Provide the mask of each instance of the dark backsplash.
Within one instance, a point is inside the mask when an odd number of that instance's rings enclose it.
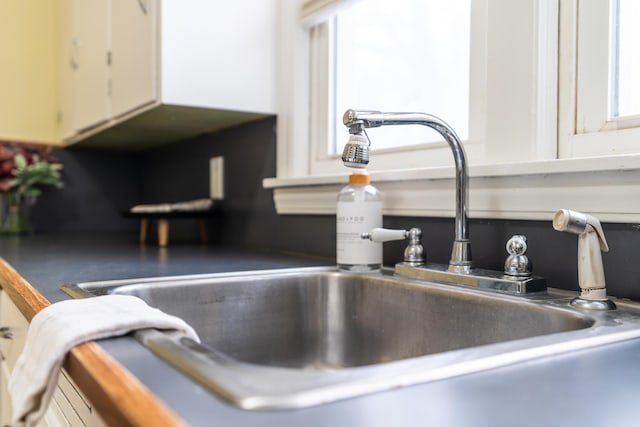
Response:
[[[47,191],[34,215],[37,228],[44,232],[122,231],[131,235],[132,243],[136,238],[137,222],[120,216],[122,212],[134,204],[187,200],[209,196],[209,157],[225,156],[225,200],[217,203],[219,213],[209,220],[210,243],[235,247],[295,253],[325,258],[331,263],[335,256],[335,217],[325,215],[276,215],[271,192],[262,188],[262,178],[275,176],[276,153],[275,118],[269,118],[194,139],[135,153],[78,149],[61,150],[57,154],[65,163],[66,188],[59,192]],[[512,234],[525,234],[528,238],[528,255],[534,264],[534,273],[547,278],[551,286],[577,291],[577,236],[552,230],[551,218],[546,221],[470,220],[470,231],[475,266],[501,270],[506,256],[505,243]],[[633,268],[638,261],[637,248],[640,237],[640,226],[629,224],[603,224],[611,251],[603,256],[609,294],[640,301],[640,276]],[[392,228],[408,228],[416,226],[423,230],[423,242],[429,261],[446,263],[449,259],[453,234],[453,219],[386,217],[383,225]],[[198,241],[197,228],[193,220],[176,220],[171,223],[171,244]],[[384,260],[388,266],[402,259],[404,242],[385,243]]]
[[[64,164],[63,174],[64,188],[60,190],[46,187],[31,213],[34,229],[37,233],[60,232],[93,232],[97,231],[112,232],[126,231],[131,232],[137,228],[137,224],[121,216],[121,212],[139,201],[141,192],[140,183],[139,156],[134,154],[99,150],[70,148],[53,152]]]

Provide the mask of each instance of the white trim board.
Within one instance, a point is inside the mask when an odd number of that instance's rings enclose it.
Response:
[[[573,159],[509,164],[505,165],[478,165],[470,167],[469,200],[468,213],[471,218],[516,219],[531,220],[551,220],[556,209],[566,208],[590,213],[604,222],[616,222],[629,223],[640,222],[640,154],[602,158]],[[433,168],[371,173],[372,182],[383,194],[385,216],[454,217],[454,175],[452,167]],[[343,174],[329,175],[323,177],[269,178],[264,180],[264,187],[273,189],[276,209],[279,214],[335,214],[335,202],[337,193],[344,184],[349,171]]]

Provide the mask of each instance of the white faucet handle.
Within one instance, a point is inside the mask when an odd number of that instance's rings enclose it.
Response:
[[[361,239],[368,239],[375,242],[386,242],[388,241],[409,239],[409,245],[405,248],[404,255],[404,262],[410,265],[420,265],[424,264],[425,257],[424,250],[420,240],[421,239],[422,231],[416,227],[409,230],[399,230],[379,228],[375,228],[370,231],[361,234]]]
[[[362,233],[361,237],[364,239],[368,239],[375,242],[384,242],[398,240],[405,240],[408,236],[408,231],[404,230],[389,229],[379,228],[375,228],[367,233]]]

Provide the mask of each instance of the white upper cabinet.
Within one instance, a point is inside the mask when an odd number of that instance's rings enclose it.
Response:
[[[70,16],[69,30],[61,29],[71,59],[65,72],[63,60],[63,117],[67,119],[63,126],[66,142],[74,143],[95,135],[89,143],[103,144],[110,134],[102,132],[127,121],[116,133],[120,143],[130,127],[139,141],[141,127],[148,129],[146,140],[155,137],[149,123],[166,117],[166,113],[158,112],[143,117],[141,113],[167,106],[191,107],[209,110],[206,122],[193,131],[197,134],[254,119],[260,115],[275,114],[277,106],[276,74],[277,64],[277,0],[236,0],[229,2],[202,0],[63,0],[63,18]],[[186,116],[176,117],[173,108],[170,115],[185,136],[184,127],[196,117],[202,117],[202,111],[180,110]],[[70,99],[64,100],[65,86],[69,87]],[[141,123],[135,123],[136,116],[140,117]]]
[[[157,39],[157,4],[155,0],[126,1],[106,0],[62,0],[61,17],[62,53],[61,57],[62,119],[62,130],[63,138],[77,139],[101,125],[111,126],[123,115],[156,101]]]

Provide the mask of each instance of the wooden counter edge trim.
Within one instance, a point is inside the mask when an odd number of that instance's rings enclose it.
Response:
[[[76,347],[70,352],[65,362],[64,366],[71,377],[97,410],[103,420],[110,426],[186,426],[185,422],[180,419],[168,408],[162,403],[142,384],[94,342],[87,342]]]
[[[25,318],[30,322],[37,312],[50,305],[49,301],[38,292],[2,258],[0,258],[0,286],[6,292]]]
[[[183,426],[187,424],[176,415],[136,378],[103,350],[94,342],[87,342],[72,349],[65,360],[64,367],[74,381],[96,409],[103,420],[110,426],[116,427],[125,426],[139,427],[148,426]],[[0,258],[0,285],[29,322],[41,310],[50,304],[47,300],[8,264],[4,259]]]

